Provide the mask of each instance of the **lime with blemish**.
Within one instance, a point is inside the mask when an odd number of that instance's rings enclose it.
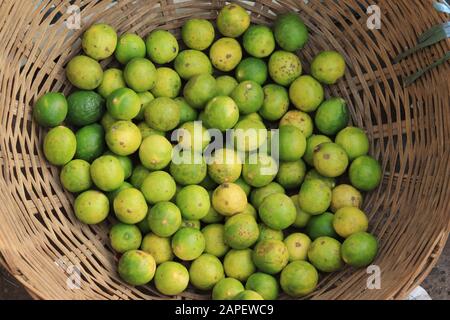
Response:
[[[164,64],[168,63],[172,61],[177,57],[179,49],[178,43],[176,39],[169,31],[163,30],[153,30],[149,35],[146,40],[146,44],[147,54],[150,59],[154,62],[158,64]]]
[[[116,154],[120,156],[127,156],[132,154],[136,152],[139,148],[141,144],[142,139],[141,132],[137,126],[133,122],[129,121],[116,121],[106,133],[105,138],[107,144],[110,150]]]
[[[243,291],[244,291],[244,287],[240,281],[236,279],[228,277],[229,278],[224,278],[220,280],[220,281],[216,283],[212,291],[212,299],[215,300],[231,300],[238,294]]]
[[[253,262],[252,257],[252,249],[244,249],[240,250],[232,249],[225,255],[223,262],[224,269],[227,276],[234,278],[240,281],[245,281],[255,272],[256,268]]]
[[[242,58],[242,50],[239,42],[232,38],[222,38],[213,43],[210,49],[210,59],[212,63],[215,68],[221,71],[226,72],[233,70],[240,62]]]
[[[146,54],[146,46],[144,40],[139,36],[135,34],[130,33],[126,33],[122,35],[118,38],[117,46],[115,52],[115,56],[116,60],[122,64],[126,64],[134,58],[144,58]]]
[[[176,205],[170,202],[159,202],[152,207],[147,217],[148,223],[152,232],[160,237],[169,237],[176,233],[179,229],[181,225],[182,221],[182,217],[180,211]]]
[[[144,111],[144,115],[146,123],[152,128],[161,131],[169,131],[177,127],[180,121],[180,110],[178,105],[173,99],[165,97],[161,97],[153,100],[145,107]]]
[[[205,249],[205,239],[201,231],[194,228],[185,227],[180,229],[173,235],[171,243],[172,249],[175,255],[180,259],[184,261],[191,261],[196,259],[201,256]]]
[[[138,227],[134,225],[121,223],[117,223],[111,227],[109,233],[109,237],[111,246],[116,252],[120,253],[124,253],[131,250],[135,250],[139,248],[142,240],[142,236],[141,232]]]
[[[263,272],[270,274],[276,274],[280,272],[288,263],[289,257],[289,253],[283,241],[279,240],[264,240],[257,243],[253,251],[252,258],[257,268]]]
[[[109,201],[106,195],[99,191],[93,190],[88,190],[80,194],[75,198],[74,205],[74,211],[77,218],[82,222],[86,224],[97,224],[105,220],[108,215],[109,211]]]
[[[205,253],[211,254],[219,258],[223,256],[227,253],[229,249],[229,245],[225,241],[225,228],[223,224],[209,224],[201,230],[205,238]]]
[[[243,249],[251,247],[259,238],[259,230],[258,225],[253,217],[247,214],[238,214],[231,217],[226,221],[224,229],[224,237],[225,241],[231,248],[236,249]]]
[[[304,261],[295,261],[290,263],[285,267],[281,273],[280,280],[280,284],[283,291],[287,294],[293,297],[302,297],[312,292],[316,287],[318,282],[319,276],[317,271],[313,265],[308,262]]]
[[[51,129],[46,135],[44,139],[43,151],[46,158],[51,164],[56,165],[64,165],[73,159],[76,152],[76,137],[74,133],[68,128],[63,126],[58,126]]]
[[[289,253],[289,262],[300,260],[307,260],[307,254],[311,243],[311,239],[307,235],[303,233],[293,233],[284,239],[284,243],[286,246]]]
[[[126,188],[118,193],[113,202],[113,206],[115,214],[119,221],[129,224],[135,224],[140,222],[147,216],[148,206],[145,199],[143,194],[138,189],[134,188]]]
[[[287,228],[292,225],[295,221],[297,213],[295,206],[291,199],[287,195],[279,193],[275,193],[266,197],[262,203],[259,208],[259,215],[262,221],[268,226],[276,230],[282,230]]]
[[[344,264],[341,257],[341,243],[335,239],[330,237],[325,236],[315,239],[312,243],[308,251],[308,258],[311,263],[319,270],[323,272],[334,272],[340,270]]]
[[[183,218],[193,220],[198,220],[206,216],[209,210],[210,206],[210,199],[207,190],[200,186],[196,185],[191,185],[184,187],[177,193],[176,198],[176,203],[180,210]]]
[[[62,169],[60,175],[60,180],[64,188],[70,192],[76,193],[84,191],[89,189],[92,185],[92,181],[90,175],[90,164],[86,161],[79,159],[69,161]]]
[[[274,121],[278,120],[283,117],[286,113],[289,107],[290,102],[288,92],[284,87],[274,84],[269,84],[263,87],[264,95],[264,99],[262,107],[260,108],[258,112],[264,120]]]
[[[168,261],[163,263],[157,267],[154,279],[155,286],[160,293],[167,295],[176,295],[182,293],[187,287],[189,283],[189,273],[185,266],[177,262]]]
[[[123,71],[119,69],[115,68],[111,68],[104,71],[103,78],[101,83],[97,89],[97,91],[102,97],[106,99],[111,93],[118,89],[127,87],[123,75]]]
[[[166,167],[170,162],[172,158],[172,152],[173,148],[171,144],[165,137],[158,135],[151,135],[143,140],[139,149],[139,157],[142,165],[148,169],[153,170],[160,170]]]
[[[346,171],[349,162],[348,157],[344,149],[337,144],[328,142],[329,143],[323,143],[317,146],[314,150],[313,158],[313,162],[314,166],[318,173],[324,176],[333,178],[342,175]]]
[[[102,23],[98,23],[100,24],[95,24],[88,28],[84,33],[82,37],[82,41],[81,45],[85,53],[92,58],[96,60],[102,60],[107,58],[111,56],[116,48],[117,42],[117,35],[115,30],[109,25]]]
[[[286,125],[291,125],[296,127],[300,129],[304,136],[308,139],[312,135],[314,127],[313,122],[311,118],[307,113],[297,110],[291,110],[286,113],[281,119],[279,125],[280,127]],[[289,102],[289,98],[288,99]]]
[[[174,256],[171,248],[170,237],[161,237],[155,234],[150,232],[142,239],[141,250],[146,252],[150,254],[154,257],[156,264],[160,264],[172,260]],[[144,222],[148,225],[148,217]]]
[[[143,251],[139,250],[130,250],[120,257],[118,268],[118,272],[122,279],[126,282],[134,286],[145,285],[153,279],[155,273],[156,265],[154,258],[149,254]]]
[[[180,76],[176,72],[176,71],[170,68],[164,67],[156,69],[156,81],[154,87],[151,89],[151,93],[156,97],[164,97],[173,98],[177,97],[181,89],[182,84]]]
[[[119,160],[113,156],[109,155],[103,155],[95,160],[91,165],[90,169],[91,177],[95,185],[100,189],[104,191],[112,191],[120,187],[124,180],[124,171],[121,164]]]
[[[176,184],[174,179],[167,172],[163,171],[154,171],[147,174],[143,180],[140,188],[145,198],[148,203],[153,204],[164,201],[169,201],[174,197],[176,190]]]
[[[270,57],[268,66],[270,75],[273,80],[278,84],[284,86],[288,86],[292,84],[302,73],[302,65],[300,60],[298,56],[292,53],[284,51],[275,51]]]
[[[213,70],[211,62],[206,54],[200,51],[196,50],[184,50],[178,54],[174,62],[174,67],[177,72],[183,80],[188,80],[192,77],[196,75],[203,74],[212,74]]]
[[[66,76],[70,83],[76,87],[83,90],[92,90],[96,88],[101,84],[103,77],[103,71],[101,65],[95,60],[87,56],[82,55],[78,55],[70,60],[66,67]]]
[[[246,51],[251,55],[258,58],[264,58],[269,56],[275,49],[275,39],[272,31],[269,27],[262,25],[254,25],[249,27],[243,36],[243,45]]]
[[[182,39],[186,46],[192,49],[202,51],[206,49],[211,45],[214,40],[215,35],[215,31],[212,23],[205,19],[190,19],[185,22],[182,28],[181,33]]]
[[[312,179],[303,182],[299,192],[299,198],[298,198],[300,209],[311,215],[317,215],[322,213],[326,211],[330,205],[331,201],[331,188],[326,184],[322,181],[317,179]]]
[[[361,208],[363,199],[361,193],[357,189],[350,185],[346,184],[342,184],[337,186],[332,190],[332,194],[331,205],[330,207],[333,212],[335,212],[343,207],[352,207]]]
[[[221,9],[218,15],[217,20],[217,26],[221,34],[227,37],[237,38],[245,32],[249,28],[250,24],[250,16],[247,11],[237,4],[233,3],[225,6]]]
[[[345,72],[346,64],[343,56],[339,53],[335,51],[323,51],[316,56],[313,60],[311,64],[311,72],[312,76],[322,83],[330,85],[335,84],[338,80],[344,76]]]
[[[336,211],[333,220],[333,226],[337,234],[344,238],[346,238],[357,232],[365,232],[368,228],[368,218],[364,212],[358,208],[354,207],[343,207]]]

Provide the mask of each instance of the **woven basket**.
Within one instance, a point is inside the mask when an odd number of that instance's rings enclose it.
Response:
[[[366,24],[368,16],[365,9],[375,1],[360,0],[332,1],[281,1],[262,0],[254,2],[242,0],[241,5],[250,11],[254,23],[270,24],[277,14],[288,10],[299,11],[312,35],[310,42],[300,54],[303,61],[311,61],[315,53],[325,49],[333,49],[343,53],[349,66],[345,79],[327,89],[327,94],[341,96],[348,102],[353,123],[367,131],[371,142],[371,152],[382,164],[384,175],[382,185],[365,197],[364,208],[370,218],[370,229],[380,240],[379,254],[375,262],[381,271],[381,288],[369,290],[366,285],[369,274],[364,270],[345,269],[341,272],[323,276],[317,289],[309,298],[319,299],[389,299],[402,298],[424,279],[436,262],[448,236],[450,204],[450,126],[448,64],[433,70],[411,87],[403,89],[401,78],[430,63],[449,50],[449,42],[443,42],[395,65],[391,61],[395,55],[414,44],[419,34],[446,18],[432,9],[431,1],[411,0],[379,1],[382,25],[380,30],[369,30]],[[144,36],[157,27],[172,30],[179,37],[179,27],[190,17],[214,19],[225,1],[85,1],[81,7],[82,29],[71,31],[66,26],[68,1],[26,1],[4,0],[0,2],[0,190],[0,261],[37,299],[164,299],[152,286],[135,288],[125,285],[116,273],[117,258],[108,245],[108,223],[90,227],[79,223],[73,215],[72,196],[60,185],[58,169],[45,161],[41,147],[45,132],[32,119],[31,112],[34,101],[47,91],[63,91],[66,95],[73,89],[64,77],[64,66],[70,58],[80,52],[80,35],[92,23],[101,21],[113,25],[120,33],[128,31]],[[209,297],[191,289],[181,297],[199,299]],[[81,288],[72,286],[76,270],[80,270]]]

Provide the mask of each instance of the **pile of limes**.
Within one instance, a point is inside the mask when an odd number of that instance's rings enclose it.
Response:
[[[132,285],[147,285],[152,279],[157,291],[167,295],[178,295],[187,289],[189,283],[198,290],[212,290],[212,299],[277,299],[280,288],[291,297],[305,296],[315,289],[319,278],[318,270],[326,273],[340,270],[346,264],[356,267],[368,266],[376,256],[378,246],[375,237],[368,233],[368,218],[361,209],[363,198],[361,192],[373,190],[381,181],[381,168],[377,161],[368,155],[369,141],[363,130],[348,125],[349,113],[345,101],[338,97],[325,98],[323,84],[332,85],[345,75],[345,62],[342,55],[334,51],[325,51],[318,54],[310,65],[311,75],[302,75],[302,62],[294,52],[302,49],[308,39],[308,32],[302,20],[294,13],[279,15],[272,29],[263,25],[250,25],[250,15],[237,4],[229,4],[220,11],[215,25],[223,37],[219,38],[212,23],[202,19],[189,19],[182,28],[183,49],[172,34],[164,30],[151,31],[145,41],[136,34],[126,33],[119,37],[110,25],[96,24],[87,29],[82,38],[83,55],[75,56],[66,66],[67,79],[78,89],[67,97],[60,93],[48,93],[39,98],[34,108],[34,117],[40,125],[51,128],[44,139],[44,154],[49,162],[62,167],[60,178],[65,189],[76,194],[74,209],[77,219],[86,224],[99,224],[112,213],[115,222],[110,231],[110,245],[119,254],[118,271],[123,280]],[[217,148],[207,159],[205,150],[211,146],[213,139],[209,129],[235,130],[231,135],[234,146]],[[98,61],[115,55],[118,67],[103,70]],[[262,152],[262,146],[276,139],[279,144],[276,152],[271,147]],[[188,134],[180,135],[175,142],[170,136],[177,128]],[[198,161],[173,161],[176,149],[179,158]],[[245,134],[253,130],[262,133],[255,136]],[[277,134],[266,128],[279,128]]]

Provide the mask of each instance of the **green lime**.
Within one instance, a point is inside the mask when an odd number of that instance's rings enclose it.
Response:
[[[279,290],[279,286],[277,280],[271,275],[259,272],[253,274],[248,278],[245,286],[246,290],[251,290],[256,292],[265,300],[275,300],[278,298]]]
[[[275,22],[274,33],[276,41],[280,47],[287,51],[293,52],[303,48],[308,40],[308,30],[305,25],[301,18],[294,12],[283,14],[278,16]]]
[[[197,109],[203,109],[208,102],[215,96],[216,90],[216,81],[214,77],[208,73],[204,73],[206,74],[201,74],[191,77],[185,86],[183,91],[184,97],[189,105]]]
[[[242,175],[245,181],[246,182],[253,187],[261,188],[267,185],[274,180],[278,171],[278,167],[276,161],[270,156],[262,153],[258,153],[260,154],[251,155],[244,161]]]
[[[116,60],[125,65],[134,58],[144,58],[146,54],[146,48],[144,40],[138,35],[129,33],[125,33],[119,37],[117,45],[115,52],[115,56]]]
[[[260,233],[259,235],[258,242],[265,240],[281,240],[281,242],[284,238],[284,235],[282,230],[276,230],[269,227],[263,223],[258,224]]]
[[[232,77],[227,75],[223,75],[216,78],[216,95],[219,96],[230,96],[234,89],[237,87],[238,83],[236,79]]]
[[[65,189],[73,193],[81,192],[87,190],[92,187],[92,182],[89,169],[91,165],[86,161],[79,159],[68,162],[62,169],[60,174],[60,178],[61,182]]]
[[[139,151],[139,157],[143,166],[151,170],[159,170],[165,168],[170,162],[172,158],[172,146],[168,140],[165,137],[157,135],[151,135],[142,141]]]
[[[140,130],[133,122],[129,121],[116,121],[106,133],[105,139],[108,146],[111,151],[118,155],[123,156],[127,156],[132,154],[138,150],[141,144],[142,139]]]
[[[111,116],[118,120],[130,120],[134,118],[139,114],[141,107],[141,100],[137,94],[132,90],[128,88],[119,88],[113,92],[108,96],[106,105],[109,113]]]
[[[126,84],[124,79],[122,70],[114,68],[112,68],[104,71],[103,79],[100,85],[97,89],[97,91],[103,98],[107,99],[107,98],[111,93],[120,88],[125,88]]]
[[[217,282],[212,291],[212,299],[215,300],[231,300],[238,294],[243,291],[244,291],[244,287],[240,281],[236,279],[232,278],[224,278]]]
[[[312,179],[303,182],[299,192],[299,201],[300,209],[311,215],[317,215],[322,213],[326,211],[330,205],[331,201],[331,190],[329,186],[322,181],[317,179]]]
[[[304,75],[296,79],[291,85],[289,90],[290,98],[295,107],[300,110],[306,112],[313,112],[319,107],[322,102],[324,98],[324,90],[321,84],[316,80],[312,77],[308,75]]]
[[[156,81],[155,85],[151,90],[152,94],[156,97],[164,97],[173,98],[177,97],[181,89],[181,79],[177,73],[173,69],[165,67],[161,67],[156,70]]]
[[[171,246],[174,253],[178,258],[184,261],[191,261],[196,259],[201,256],[205,248],[205,239],[201,231],[194,228],[185,227],[180,229],[176,232],[172,238]]]
[[[150,254],[154,257],[156,264],[160,264],[169,261],[173,260],[174,255],[173,255],[171,247],[170,238],[166,237],[160,237],[153,233],[147,233],[142,241],[141,250],[142,250]],[[144,221],[148,226],[148,215]]]
[[[179,53],[175,60],[174,65],[175,69],[182,79],[187,80],[196,75],[203,74],[212,74],[213,70],[211,62],[206,54],[200,51],[194,50],[184,50]]]
[[[334,213],[341,208],[346,207],[352,207],[361,208],[363,200],[361,193],[356,189],[352,186],[347,184],[342,184],[337,186],[332,190],[331,209]]]
[[[198,289],[203,290],[209,290],[213,288],[219,281],[225,277],[223,267],[221,261],[216,257],[212,255],[208,254],[203,254],[193,261],[190,267],[189,271],[190,281],[193,286]]]
[[[297,212],[294,204],[290,198],[287,195],[279,193],[275,193],[266,197],[262,203],[259,208],[259,215],[262,221],[268,226],[273,229],[278,230],[282,230],[287,228],[293,224],[296,220]]]
[[[107,131],[117,120],[111,116],[108,112],[105,112],[100,122],[104,130]]]
[[[250,185],[246,183],[244,179],[240,176],[237,180],[234,181],[234,183],[241,187],[244,191],[246,193],[247,197],[249,196],[252,189]]]
[[[322,135],[316,135],[314,134],[307,138],[306,145],[306,150],[304,155],[303,158],[308,165],[313,166],[313,161],[314,151],[320,144],[325,143],[332,142],[332,141],[329,137]]]
[[[317,238],[326,236],[327,237],[338,238],[338,235],[334,229],[333,224],[334,215],[332,213],[326,212],[317,216],[312,216],[307,225],[306,230],[309,237],[313,240],[317,239]]]
[[[45,157],[51,164],[56,165],[64,165],[71,161],[75,154],[76,150],[76,137],[74,133],[68,128],[63,126],[58,126],[51,129],[46,135],[44,139],[44,143],[43,148]]]
[[[251,247],[259,238],[259,230],[258,225],[253,217],[247,214],[236,214],[231,217],[226,221],[225,226],[224,233],[225,243],[229,245],[232,249],[243,249]]]
[[[212,23],[207,20],[203,19],[191,19],[186,21],[182,28],[181,33],[182,39],[186,46],[192,49],[202,51],[206,49],[211,45],[214,40],[215,36],[215,31]]]
[[[246,51],[252,56],[259,58],[264,58],[269,56],[275,49],[275,40],[272,31],[269,27],[262,25],[253,25],[247,29],[243,37],[243,45]]]
[[[181,228],[183,227],[187,227],[194,228],[200,230],[201,226],[201,224],[200,220],[191,220],[183,219],[182,222]]]
[[[180,97],[177,98],[173,100],[178,104],[180,111],[180,125],[184,124],[184,123],[193,121],[197,120],[198,116],[198,111],[187,103],[187,102],[184,98]]]
[[[346,152],[348,156],[350,161],[355,159],[360,156],[367,155],[369,148],[369,141],[367,136],[363,130],[359,128],[353,127],[347,127],[340,131],[335,138],[335,142],[343,148]]]
[[[378,243],[376,238],[372,235],[368,233],[364,232],[358,232],[348,237],[343,243],[341,249],[341,253],[343,261],[348,264],[354,267],[360,268],[365,267],[372,263],[377,253],[378,249]]]
[[[156,265],[154,258],[149,254],[143,251],[139,250],[130,250],[121,256],[118,267],[118,272],[121,278],[126,282],[132,285],[136,286],[145,285],[153,279],[155,273]]]
[[[143,140],[149,136],[152,135],[156,135],[165,136],[165,133],[161,131],[157,130],[154,129],[150,127],[144,122],[140,122],[137,126],[139,129],[141,134],[142,140]]]
[[[306,173],[306,166],[304,162],[300,158],[300,160],[289,162],[280,162],[279,168],[276,179],[278,183],[286,189],[294,189],[300,187],[301,183],[302,183]]]
[[[268,74],[268,69],[266,63],[261,59],[251,57],[245,59],[241,61],[237,67],[235,72],[236,78],[239,82],[250,80],[262,85],[266,82]]]
[[[179,145],[185,150],[192,150],[196,152],[201,152],[210,144],[211,138],[209,131],[204,127],[200,121],[194,121],[190,122],[187,122],[178,127],[178,133],[179,135],[178,139]]]
[[[238,121],[239,117],[239,111],[238,107],[233,99],[229,97],[225,96],[219,96],[212,99],[207,105],[205,109],[205,120],[209,127],[215,128],[221,131],[225,131],[229,129],[233,128]]]
[[[284,114],[280,121],[279,126],[287,125],[291,125],[296,127],[300,129],[304,136],[308,139],[312,135],[314,126],[311,117],[307,113],[300,111],[296,110],[292,110]],[[331,142],[331,140],[328,141]]]
[[[269,73],[272,79],[278,84],[284,86],[288,86],[292,84],[302,73],[302,65],[300,60],[298,56],[292,53],[284,51],[275,51],[270,57],[268,66],[269,68]]]
[[[319,145],[314,149],[313,160],[314,166],[318,173],[326,177],[337,177],[342,175],[346,171],[349,162],[348,157],[344,149],[338,145],[334,143],[330,142],[326,142]]]
[[[97,224],[105,220],[108,215],[109,211],[109,201],[107,197],[101,192],[94,190],[85,191],[76,197],[74,203],[74,211],[77,218],[82,222],[86,224]]]
[[[244,290],[236,295],[233,299],[234,300],[264,300],[262,296],[258,293],[256,291],[250,290]]]
[[[207,215],[201,219],[201,222],[206,223],[204,224],[218,223],[223,221],[224,217],[224,216],[219,213],[214,209],[212,205],[211,205]],[[210,197],[211,199],[211,196]]]
[[[229,248],[228,244],[225,241],[225,229],[224,225],[220,224],[209,224],[201,230],[204,236],[206,245],[205,248],[205,253],[213,255],[219,258],[223,256],[228,252]]]
[[[358,189],[364,191],[370,191],[376,188],[380,184],[381,180],[382,172],[381,167],[377,160],[370,156],[360,156],[353,161],[350,166],[349,171],[349,176],[351,184]]]
[[[176,190],[176,184],[174,179],[167,172],[163,171],[153,171],[146,176],[143,180],[140,188],[145,198],[148,203],[153,204],[164,201],[169,201],[174,197]]]
[[[164,64],[168,63],[172,61],[177,57],[179,49],[178,43],[175,37],[169,32],[165,30],[153,30],[149,35],[146,40],[147,56],[154,62],[158,64]]]
[[[148,91],[144,92],[138,93],[138,95],[140,99],[141,107],[140,105],[140,110],[138,114],[134,119],[139,120],[144,120],[144,111],[148,104],[155,99],[155,98],[151,92]]]
[[[263,122],[250,119],[246,118],[248,119],[240,120],[235,126],[233,132],[234,143],[238,151],[245,152],[249,152],[254,151],[258,149],[267,142],[267,130]]]
[[[225,6],[221,9],[218,15],[217,20],[217,26],[221,34],[227,37],[237,38],[245,32],[249,28],[250,24],[250,16],[247,11],[237,4],[233,3]]]
[[[135,250],[139,248],[141,244],[142,239],[142,235],[138,227],[134,225],[127,224],[121,223],[117,223],[110,228],[109,237],[112,248],[117,252],[124,253],[131,250]]]
[[[143,166],[144,165],[138,164],[133,170],[130,179],[131,184],[136,188],[140,189],[141,186],[144,180],[150,172],[148,169]]]
[[[304,181],[315,179],[321,180],[324,183],[331,189],[335,187],[336,185],[336,180],[335,178],[325,177],[319,174],[316,169],[311,169],[306,175]]]
[[[365,232],[368,228],[368,218],[363,211],[355,207],[343,207],[335,212],[333,222],[333,226],[337,234],[344,238],[348,237],[355,233],[361,232]]]
[[[204,158],[200,152],[184,151],[179,152],[181,153],[175,153],[170,166],[170,173],[178,184],[183,185],[187,185],[198,184],[203,181],[207,174],[207,166]]]
[[[234,90],[231,95],[231,97],[236,103],[238,107],[241,114],[249,114],[258,111],[262,106],[264,102],[264,92],[261,86],[257,83],[253,81],[244,81],[239,84]]]
[[[317,110],[315,117],[315,123],[320,132],[329,136],[334,135],[347,126],[349,119],[349,112],[345,102],[342,98],[332,98],[325,101],[321,104]]]
[[[82,43],[81,43],[83,50],[87,55],[96,60],[102,60],[107,58],[111,56],[116,48],[117,42],[117,35],[115,30],[109,25],[102,23],[98,23],[100,24],[95,24],[88,28],[84,33],[82,37]]]
[[[177,262],[168,261],[163,263],[157,267],[154,280],[155,285],[158,291],[166,295],[177,295],[183,292],[187,287],[189,283],[189,273],[185,266]]]
[[[125,81],[130,88],[137,92],[143,92],[151,90],[155,86],[157,73],[154,64],[149,60],[145,58],[134,58],[126,64],[124,71],[124,77]]]
[[[283,87],[275,84],[270,84],[263,87],[264,95],[264,101],[262,106],[258,112],[265,120],[274,121],[278,120],[284,116],[288,110],[289,104],[290,104],[289,97],[287,90]]]
[[[308,258],[311,263],[319,270],[323,272],[334,272],[340,270],[343,266],[343,262],[340,254],[341,248],[341,243],[335,239],[330,237],[325,236],[315,239],[312,243],[308,251]]]
[[[306,149],[306,139],[300,129],[294,126],[290,125],[284,125],[279,128],[279,156],[280,160],[285,161],[295,161],[300,160],[305,153]]]
[[[117,158],[121,164],[122,167],[124,171],[124,178],[125,180],[129,178],[132,174],[133,170],[133,165],[132,160],[130,157],[126,156],[122,156],[112,153],[114,152],[108,151],[103,154],[105,155],[111,155]]]
[[[312,76],[322,83],[330,85],[335,84],[338,80],[344,76],[345,72],[346,65],[345,61],[343,57],[340,53],[333,51],[323,51],[316,56],[313,60],[311,64],[311,72]]]
[[[316,287],[318,282],[319,276],[317,271],[314,266],[309,263],[305,261],[295,261],[290,263],[285,267],[281,273],[280,280],[280,284],[283,291],[287,294],[293,297],[301,297],[306,295],[312,292]]]
[[[280,272],[288,263],[289,259],[289,254],[287,248],[284,243],[280,240],[265,240],[258,242],[254,248],[252,256],[253,261],[257,268],[263,272],[270,274],[276,274]]]
[[[147,218],[148,223],[152,232],[160,237],[169,237],[176,233],[178,230],[187,229],[189,228],[184,228],[180,229],[182,221],[181,213],[177,206],[170,202],[165,201],[156,203],[150,210],[149,214]],[[175,256],[177,254],[174,249]]]
[[[75,158],[82,159],[86,161],[91,162],[100,156],[104,152],[105,146],[105,133],[103,127],[96,123],[94,124],[88,125],[81,128],[76,132],[76,149]]]
[[[133,188],[126,188],[118,193],[115,197],[113,202],[113,206],[115,214],[119,221],[129,224],[134,224],[138,223],[144,219],[147,215],[148,207],[145,199],[143,194],[137,189]]]
[[[40,97],[36,102],[33,109],[33,115],[36,120],[41,126],[48,127],[54,127],[60,125],[65,119],[68,112],[68,105],[67,101],[65,97],[62,93],[54,92],[49,92]]]
[[[101,119],[105,110],[104,105],[105,105],[105,101],[100,95],[93,91],[76,91],[68,96],[67,100],[68,104],[68,111],[66,121],[76,126],[83,126],[97,122]]]
[[[295,222],[293,224],[294,227],[299,228],[304,228],[308,223],[311,217],[311,215],[300,209],[300,206],[298,200],[298,195],[294,195],[290,197],[292,201],[293,201],[297,211],[297,214]]]
[[[131,184],[125,181],[118,187],[118,188],[112,191],[106,193],[110,203],[110,207],[112,208],[113,206],[113,202],[116,196],[123,190],[134,187]]]
[[[124,179],[124,171],[121,164],[119,160],[113,156],[109,155],[103,155],[92,162],[90,169],[91,177],[95,185],[100,189],[104,191],[112,191],[118,188],[123,183]]]
[[[176,196],[176,203],[180,210],[182,215],[184,219],[198,220],[206,216],[209,210],[210,206],[210,199],[207,190],[200,186],[196,185],[189,185],[181,189]]]
[[[66,67],[66,76],[70,83],[76,87],[83,90],[92,90],[96,88],[101,84],[103,77],[103,71],[101,65],[95,60],[87,56],[82,55],[78,55],[70,60]]]
[[[284,188],[279,184],[275,182],[272,182],[264,186],[252,190],[250,197],[251,202],[257,210],[260,206],[266,197],[270,195],[275,193],[279,193],[284,194],[285,192]]]
[[[293,233],[284,239],[285,244],[289,253],[289,262],[300,260],[307,260],[307,255],[311,242],[310,238],[306,234],[300,233]]]
[[[144,111],[145,120],[148,125],[154,129],[162,131],[169,131],[177,127],[179,123],[180,119],[180,110],[177,103],[172,99],[164,97],[160,97],[153,100],[147,105]]]
[[[240,45],[238,41],[232,38],[222,38],[213,43],[210,49],[210,59],[212,63],[215,68],[221,71],[226,72],[233,70],[240,62],[242,58],[242,50]]]
[[[234,278],[240,281],[246,281],[256,270],[255,266],[252,259],[252,249],[245,249],[241,250],[231,249],[225,256],[223,263],[224,268],[225,272],[228,277]]]
[[[221,214],[225,216],[231,216],[240,213],[246,209],[247,202],[247,198],[245,192],[237,185],[233,183],[224,183],[215,189],[212,196],[212,204],[215,210]]]

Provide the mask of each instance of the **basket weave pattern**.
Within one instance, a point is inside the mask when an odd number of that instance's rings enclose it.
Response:
[[[445,17],[432,10],[431,1],[409,0],[377,1],[382,13],[380,30],[369,30],[366,25],[367,17],[366,8],[374,2],[365,0],[311,2],[307,4],[300,0],[282,1],[238,1],[252,13],[252,22],[267,24],[274,20],[276,14],[289,10],[299,11],[312,35],[310,41],[300,56],[306,67],[316,53],[327,48],[343,53],[349,67],[345,79],[327,89],[327,95],[342,96],[348,103],[353,123],[367,131],[371,144],[371,152],[382,164],[384,175],[382,185],[365,198],[364,209],[370,217],[370,229],[380,240],[380,252],[375,262],[381,269],[381,290],[366,289],[367,271],[346,269],[341,272],[322,277],[318,289],[309,297],[319,299],[384,299],[401,298],[424,279],[435,263],[447,239],[450,219],[450,98],[449,64],[433,70],[411,87],[403,89],[401,78],[432,62],[449,50],[449,42],[443,42],[395,65],[391,62],[395,55],[414,44],[418,35],[437,23],[444,21]],[[48,91],[61,91],[67,94],[73,89],[64,76],[64,65],[81,50],[81,33],[94,22],[105,22],[115,27],[119,34],[126,31],[145,36],[156,27],[171,30],[179,37],[179,27],[190,17],[214,19],[225,1],[117,1],[84,1],[81,9],[82,29],[73,31],[66,29],[68,1],[46,1],[38,2],[3,0],[0,5],[0,261],[36,298],[55,299],[164,299],[152,286],[136,288],[125,285],[116,273],[117,258],[108,246],[108,224],[89,227],[78,222],[73,213],[73,197],[63,189],[59,181],[59,169],[46,162],[41,147],[45,132],[32,119],[32,107],[37,98]],[[81,269],[81,289],[67,289],[68,271],[65,266],[73,264]],[[191,289],[183,297],[197,299],[208,297]],[[102,62],[104,67],[112,59]]]

